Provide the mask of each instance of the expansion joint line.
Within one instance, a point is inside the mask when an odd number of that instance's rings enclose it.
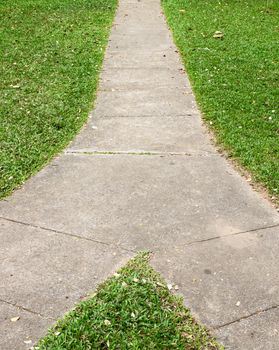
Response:
[[[182,152],[167,152],[145,151],[137,151],[139,152],[133,151],[99,151],[95,150],[77,149],[78,150],[71,149],[67,149],[69,150],[65,150],[64,154],[66,155],[70,155],[74,154],[79,155],[122,155],[143,156],[150,156],[169,157],[173,156],[200,157],[204,157],[217,156],[217,154],[209,152],[200,152],[196,153]]]
[[[51,317],[47,316],[35,311],[12,302],[7,301],[2,299],[0,299],[0,303],[1,302],[14,307],[19,309],[20,310],[25,311],[29,313],[33,314],[37,316],[39,316],[45,319],[49,319],[50,320],[55,321],[55,319]]]
[[[136,251],[131,249],[125,248],[120,245],[116,245],[106,242],[94,239],[88,237],[84,237],[79,235],[63,231],[44,227],[44,226],[37,225],[16,220],[0,216],[0,219],[18,224],[47,231],[52,232],[58,234],[60,234],[71,237],[76,238],[87,241],[93,242],[97,244],[101,244],[110,247],[115,247],[124,251],[135,253],[137,253]]]
[[[196,244],[207,242],[219,239],[224,239],[227,237],[235,236],[243,234],[266,230],[274,228],[279,227],[279,224],[276,224],[267,226],[264,227],[256,228],[244,231],[235,232],[230,234],[216,236],[205,239],[193,241],[186,244],[186,246],[190,246]]]
[[[162,152],[144,151],[140,152],[128,151],[105,151],[85,150],[67,150],[66,149],[65,154],[73,154],[102,155],[128,155],[149,156],[192,156],[192,154],[185,152]]]
[[[125,115],[102,115],[96,116],[104,119],[125,118],[136,118],[134,119],[141,118],[149,118],[147,119],[154,118],[166,118],[164,119],[171,118],[180,118],[191,117],[195,117],[199,116],[199,113],[195,111],[192,111],[194,112],[189,113],[173,115],[168,114],[166,115],[129,115],[131,114]],[[93,111],[90,115],[90,117],[95,117],[95,116]]]
[[[241,317],[237,319],[227,323],[220,325],[212,327],[214,330],[218,330],[231,325],[242,321],[250,318],[251,317],[267,312],[272,310],[277,309],[279,308],[279,305],[274,305],[267,308],[260,310],[258,310],[248,315],[244,316]]]

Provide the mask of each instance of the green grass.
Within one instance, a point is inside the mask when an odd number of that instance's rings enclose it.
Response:
[[[184,306],[181,298],[170,293],[162,278],[149,266],[149,253],[141,253],[135,258],[129,261],[127,265],[97,289],[96,293],[87,300],[79,304],[74,310],[70,312],[51,329],[46,337],[41,340],[35,349],[46,350],[54,350],[70,349],[74,350],[97,349],[163,349],[212,350],[222,349],[208,333],[204,328],[195,323],[189,312]]]
[[[96,92],[98,77],[109,32],[117,4],[117,0],[6,0],[0,2],[0,149],[0,198],[8,194],[31,175],[36,172],[58,152],[63,149],[78,131],[86,120]]]
[[[279,180],[279,41],[279,1],[253,0],[162,0],[163,8],[186,67],[199,105],[207,122],[215,132],[218,142],[226,151],[252,174],[253,179],[266,186],[278,204]],[[217,30],[224,34],[223,38],[212,37]]]

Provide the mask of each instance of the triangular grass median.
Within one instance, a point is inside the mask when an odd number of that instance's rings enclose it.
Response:
[[[72,349],[76,350],[95,349],[171,349],[205,350],[223,349],[208,333],[206,329],[195,322],[190,313],[184,306],[181,298],[170,293],[165,283],[157,272],[155,272],[149,264],[150,255],[146,253],[140,253],[118,272],[99,287],[96,292],[87,300],[79,304],[74,310],[70,312],[51,329],[46,337],[41,340],[35,349]]]

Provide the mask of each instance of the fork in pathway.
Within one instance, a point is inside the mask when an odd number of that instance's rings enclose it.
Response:
[[[161,11],[159,0],[121,0],[106,54],[96,106],[86,126],[69,148],[6,200],[0,203],[0,251],[3,258],[0,274],[0,349],[19,349],[31,347],[23,342],[30,338],[33,342],[45,333],[47,327],[138,251],[147,248],[154,252],[152,264],[170,281],[179,285],[179,290],[195,316],[209,327],[230,350],[278,349],[279,297],[279,269],[278,250],[279,216],[273,208],[241,178],[215,149],[203,125],[188,79],[184,72],[175,47]],[[20,314],[21,320],[11,324],[10,318]]]

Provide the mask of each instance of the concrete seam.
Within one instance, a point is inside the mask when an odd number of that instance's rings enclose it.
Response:
[[[108,48],[108,54],[112,55],[117,54],[126,54],[130,52],[124,49],[116,49],[109,45]],[[149,55],[159,53],[166,54],[166,53],[169,49],[174,51],[178,49],[174,46],[170,46],[164,49],[157,49],[159,50],[153,49],[152,51],[148,51],[148,53]],[[143,49],[139,47],[136,47],[134,50],[134,52],[139,52],[140,54],[143,53]],[[119,23],[115,23],[115,25],[119,25]]]
[[[135,118],[161,118],[159,117],[166,118],[177,118],[196,117],[200,117],[200,116],[199,112],[190,113],[186,114],[168,115],[157,115],[157,114],[152,116],[148,115],[122,115],[118,116],[112,115],[103,115],[99,117],[96,115],[95,114],[95,110],[92,110],[89,114],[91,118],[101,119],[104,118],[108,119],[111,118],[128,118],[126,119]]]
[[[114,246],[118,248],[128,252],[137,253],[135,250],[126,248],[120,245],[115,245],[105,242],[97,240],[92,239],[87,237],[83,237],[79,235],[49,228],[44,227],[42,226],[24,222],[0,216],[0,219],[23,225],[48,231],[59,234],[63,234],[64,235],[69,236],[80,239],[85,240],[99,244],[114,247]],[[252,233],[257,231],[261,231],[277,227],[279,227],[279,224],[274,224],[276,225],[272,225],[253,229],[250,230],[237,232],[230,234],[222,236],[217,236],[202,240],[193,241],[185,244],[185,246],[189,246],[201,243],[203,243],[211,241],[228,237],[247,233]]]
[[[151,70],[152,71],[156,70],[161,71],[167,71],[173,73],[180,73],[184,78],[185,80],[185,70],[182,68],[177,68],[175,69],[171,67],[165,65],[163,66],[152,66],[148,67],[142,66],[128,66],[122,65],[122,66],[115,67],[117,66],[108,66],[107,68],[103,68],[102,71],[102,73],[107,73],[112,70],[118,71],[121,70],[129,70],[133,71],[138,70],[143,70],[147,71]],[[105,62],[109,64],[110,59],[108,56],[107,61],[109,62]]]
[[[183,95],[188,96],[195,96],[190,92],[185,92],[185,88],[179,88],[175,85],[171,86],[171,85],[161,85],[158,87],[152,89],[155,90],[163,89],[167,88],[176,89],[176,91],[180,91]],[[118,92],[123,93],[121,92],[125,93],[130,91],[129,88],[120,87],[118,88],[107,88],[103,87],[99,89],[100,92],[107,93],[116,93]],[[138,92],[147,92],[151,90],[151,86],[149,89],[142,87],[138,87],[137,85],[137,87],[133,89],[133,91]],[[130,87],[132,87],[132,83]],[[135,86],[136,84],[136,83],[134,84]]]
[[[279,305],[274,305],[267,308],[260,310],[258,310],[248,315],[244,316],[241,317],[237,319],[227,323],[220,325],[212,327],[215,331],[216,330],[229,326],[238,322],[240,322],[249,318],[260,314],[263,313],[279,308]]]
[[[190,117],[200,117],[200,115],[198,111],[191,113],[186,114],[168,115],[145,115],[95,115],[95,110],[91,113],[91,117],[96,118],[96,117],[101,118],[174,118],[185,117],[183,118]]]
[[[276,224],[272,225],[258,228],[250,229],[251,230],[241,231],[237,232],[221,236],[217,236],[209,238],[202,240],[193,241],[186,244],[186,246],[189,246],[197,244],[215,240],[224,238],[234,236],[243,234],[248,233],[253,233],[253,232],[265,230],[277,227],[279,226],[279,224]]]
[[[38,312],[32,310],[28,308],[22,306],[15,303],[11,302],[1,299],[0,298],[0,302],[4,303],[19,309],[30,313],[41,317],[45,319],[49,319],[50,320],[55,321],[55,319],[51,317],[44,315]]]
[[[179,156],[198,157],[202,157],[217,156],[218,154],[212,153],[206,152],[208,153],[201,153],[193,154],[185,152],[154,152],[152,151],[148,152],[148,151],[144,152],[140,152],[118,151],[101,151],[87,150],[89,151],[83,150],[73,150],[69,149],[64,152],[64,154],[74,154],[95,155],[126,155],[147,156],[158,156],[162,157],[169,156]]]
[[[125,248],[119,245],[114,245],[110,243],[105,242],[87,237],[83,237],[79,235],[63,231],[53,229],[44,227],[42,226],[24,222],[0,216],[0,220],[1,219],[11,222],[34,228],[37,228],[45,231],[49,231],[54,233],[72,237],[92,242],[98,244],[104,245],[110,247],[115,247],[128,252],[137,253],[136,251],[131,249]]]

